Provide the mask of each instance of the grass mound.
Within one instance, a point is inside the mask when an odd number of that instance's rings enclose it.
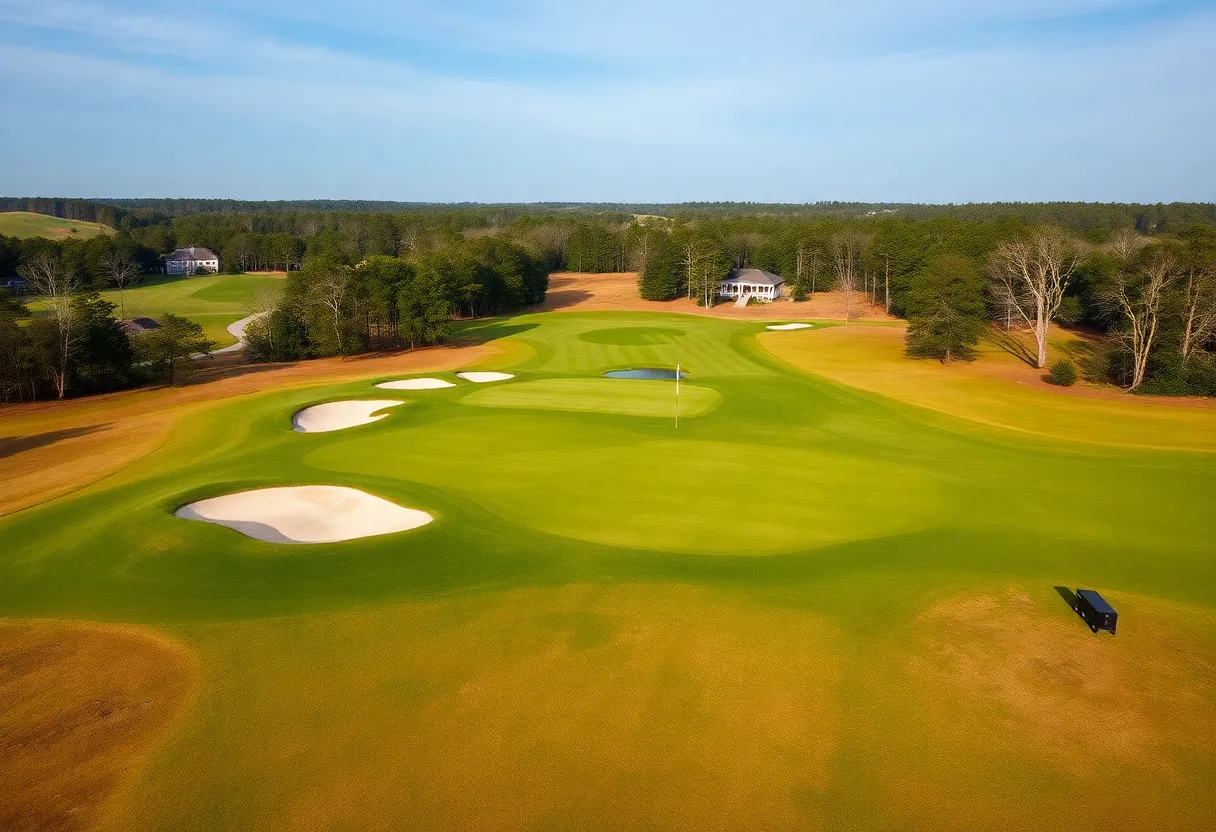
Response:
[[[624,379],[580,378],[562,378],[529,381],[475,391],[461,400],[464,404],[485,407],[523,408],[673,418],[676,412],[675,383]],[[680,386],[680,417],[700,416],[712,410],[722,398],[714,389],[685,383]]]

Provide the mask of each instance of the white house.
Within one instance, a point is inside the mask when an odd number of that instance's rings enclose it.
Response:
[[[200,270],[213,273],[218,273],[220,264],[218,256],[208,248],[192,246],[185,248],[178,249],[166,257],[166,274],[194,274]]]
[[[761,300],[768,301],[780,297],[783,291],[784,279],[778,275],[758,269],[735,269],[723,280],[719,282],[719,296],[733,298],[739,303],[745,303],[746,299],[754,297]]]

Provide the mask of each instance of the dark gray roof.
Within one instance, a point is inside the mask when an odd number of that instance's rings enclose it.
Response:
[[[203,247],[192,246],[178,249],[166,257],[166,261],[214,260],[218,260],[217,255],[207,248]]]
[[[156,320],[146,317],[137,317],[127,321],[121,321],[120,325],[129,332],[141,332],[150,330],[160,328],[160,324]]]
[[[740,282],[761,285],[782,285],[785,281],[781,276],[762,270],[754,269],[734,269],[723,282],[728,283]]]

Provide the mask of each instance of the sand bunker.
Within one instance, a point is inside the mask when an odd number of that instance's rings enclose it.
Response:
[[[498,372],[464,372],[455,374],[458,377],[474,383],[486,383],[506,380],[514,378],[513,374]]]
[[[765,329],[779,331],[797,330],[811,328],[813,325],[806,323],[787,323],[789,324],[773,325],[767,325]]]
[[[381,383],[374,386],[381,389],[400,390],[415,390],[436,389],[454,387],[452,383],[436,378],[414,378]]]
[[[332,402],[306,408],[296,413],[293,418],[293,429],[298,432],[310,432],[314,433],[335,431],[372,423],[386,417],[387,413],[374,414],[378,411],[401,405],[405,402],[394,400],[351,400]]]
[[[430,523],[433,518],[427,512],[403,507],[381,498],[346,486],[315,486],[277,487],[236,493],[187,504],[174,513],[179,518],[204,521],[228,527],[248,536],[266,542],[296,544],[335,542],[411,530]]]

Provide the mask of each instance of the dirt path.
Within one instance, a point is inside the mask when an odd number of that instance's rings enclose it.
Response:
[[[838,292],[817,292],[812,300],[796,303],[786,299],[739,308],[728,302],[721,303],[708,312],[689,299],[683,298],[668,302],[643,300],[638,293],[638,273],[587,274],[561,272],[550,275],[550,287],[543,304],[532,308],[536,311],[643,311],[710,315],[723,319],[782,320],[794,318],[808,318],[844,320],[844,302]],[[867,322],[898,320],[886,315],[881,307],[870,307],[859,294],[854,296],[854,314]]]

